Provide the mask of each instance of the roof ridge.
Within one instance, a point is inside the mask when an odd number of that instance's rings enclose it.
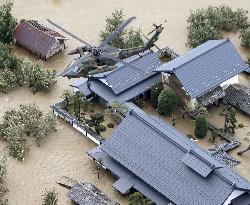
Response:
[[[210,51],[226,42],[230,42],[230,43],[232,42],[228,39],[230,38],[225,38],[227,39],[217,40],[210,40],[205,43],[207,43],[211,41],[222,41],[222,42],[216,45],[210,49],[205,51],[198,55],[193,58],[192,58],[180,65],[176,68],[173,69],[173,71],[177,70],[179,67],[184,65],[195,59],[196,59],[201,56],[202,56],[208,52],[209,51]],[[178,57],[176,59],[183,57],[185,55],[189,54],[193,51],[195,51],[193,50],[200,47],[205,44],[202,44],[197,47]]]

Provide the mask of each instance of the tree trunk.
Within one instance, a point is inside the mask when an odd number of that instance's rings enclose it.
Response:
[[[250,150],[250,145],[247,145],[249,146],[244,149],[244,150],[237,152],[237,155],[241,155],[246,152]]]

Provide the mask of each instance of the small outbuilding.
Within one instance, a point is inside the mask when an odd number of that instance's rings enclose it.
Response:
[[[65,49],[65,40],[67,40],[67,38],[55,31],[51,29],[46,27],[35,20],[22,20],[16,28],[14,32],[14,42],[19,45],[25,48],[42,59],[46,60],[55,54]]]

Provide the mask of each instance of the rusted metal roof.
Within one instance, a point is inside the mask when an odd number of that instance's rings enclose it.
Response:
[[[50,49],[54,44],[57,40],[57,38],[62,38],[67,39],[60,34],[39,24],[35,21],[22,21],[16,28],[14,32],[14,37],[16,41],[17,44],[29,50],[33,53],[43,58],[46,58],[46,56]],[[37,26],[40,25],[40,27]],[[33,23],[35,22],[36,24]]]

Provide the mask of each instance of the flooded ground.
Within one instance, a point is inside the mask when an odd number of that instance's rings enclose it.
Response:
[[[119,1],[115,0],[76,0],[72,1],[64,0],[16,0],[14,3],[13,13],[18,20],[25,19],[35,19],[47,25],[46,19],[49,18],[64,27],[91,44],[98,44],[98,35],[105,25],[105,16],[109,15],[115,9],[119,9],[124,8],[125,13],[129,16],[136,15],[137,19],[131,24],[134,26],[141,26],[144,33],[148,33],[152,28],[152,23],[160,23],[167,19],[166,27],[157,43],[161,47],[168,45],[174,48],[178,53],[182,53],[188,50],[185,46],[187,34],[186,26],[187,26],[186,20],[189,15],[190,10],[205,7],[209,5],[219,5],[224,3],[234,8],[244,8],[250,10],[249,0],[228,0],[224,1],[220,0],[178,0],[174,1],[166,0],[149,0],[145,1],[123,0]],[[115,179],[108,173],[102,174],[100,181],[91,170],[92,162],[85,152],[96,146],[95,145],[67,124],[59,124],[57,132],[49,137],[48,142],[40,148],[32,147],[30,152],[24,163],[17,162],[17,161],[9,158],[8,165],[8,184],[9,192],[8,197],[11,205],[28,205],[41,204],[41,198],[43,191],[47,188],[55,187],[59,194],[59,204],[71,205],[65,194],[67,192],[64,188],[57,186],[55,182],[60,180],[63,175],[71,178],[90,182],[96,185],[110,196],[116,201],[123,205],[127,204],[127,199],[118,194],[111,186]],[[9,94],[0,94],[0,120],[5,111],[22,103],[36,103],[42,110],[46,111],[50,110],[49,106],[59,100],[63,89],[71,89],[70,85],[72,81],[65,78],[58,78],[58,82],[54,89],[48,93],[38,93],[33,95],[29,88],[19,88],[9,92]],[[44,63],[47,68],[54,69],[58,71],[62,71],[72,58],[63,53],[57,55]],[[237,167],[241,174],[250,180],[250,152],[240,157],[242,164]],[[230,37],[244,58],[250,57],[250,52],[240,47],[238,38],[238,34],[229,34]],[[21,48],[17,47],[15,52],[20,56],[27,56],[34,61],[39,60]],[[244,136],[249,130],[249,126],[236,131],[237,138],[244,138]],[[250,125],[250,119],[240,114],[237,119],[246,125]],[[70,49],[80,45],[77,41],[70,38],[67,44]],[[250,86],[250,77],[244,74],[240,78],[241,82]],[[220,123],[224,121],[216,115],[216,109],[214,109],[210,117]],[[191,125],[183,124],[182,128],[187,135],[193,128]],[[0,149],[6,145],[0,140]],[[231,152],[234,157],[237,150]],[[1,5],[5,0],[0,0]]]

